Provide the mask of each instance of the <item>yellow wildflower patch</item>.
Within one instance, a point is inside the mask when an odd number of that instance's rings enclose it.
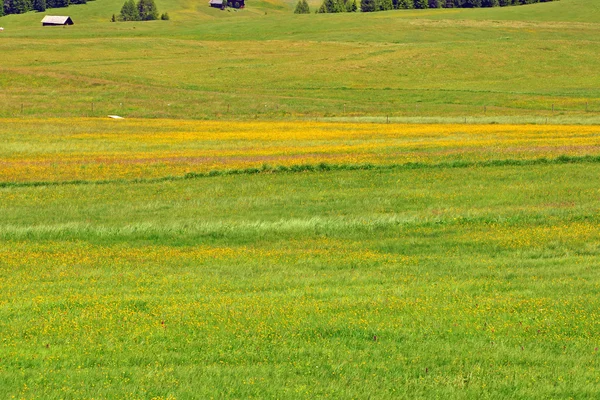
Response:
[[[398,164],[411,162],[432,163],[452,161],[475,161],[499,159],[531,159],[544,157],[597,155],[600,148],[600,130],[595,126],[511,125],[449,125],[325,123],[305,122],[221,122],[162,120],[141,120],[109,121],[97,119],[48,119],[44,120],[6,120],[0,128],[0,136],[4,144],[0,152],[0,181],[15,182],[126,179],[179,176],[189,172],[207,172],[213,170],[253,168],[264,165],[283,166],[320,163],[343,164],[371,163],[376,164]]]

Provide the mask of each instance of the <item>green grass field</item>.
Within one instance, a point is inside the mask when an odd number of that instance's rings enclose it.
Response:
[[[442,121],[504,117],[503,122],[550,122],[597,123],[600,112],[600,60],[600,1],[568,0],[502,9],[398,11],[367,14],[291,15],[291,4],[250,0],[248,8],[236,13],[210,9],[207,4],[172,0],[158,0],[159,11],[169,11],[173,20],[142,23],[109,23],[110,16],[120,10],[121,0],[100,0],[50,13],[70,13],[76,25],[66,28],[43,28],[37,13],[0,18],[5,30],[0,37],[0,54],[6,55],[0,66],[0,116],[104,116],[112,113],[133,117],[149,117],[209,119],[266,119],[395,117],[403,120],[438,117]]]
[[[68,186],[2,189],[0,237],[0,331],[0,387],[7,398],[312,398],[593,398],[598,392],[599,277],[598,186],[599,165],[558,165],[397,171],[358,171],[221,177],[165,183]]]
[[[2,139],[0,195],[0,390],[6,398],[194,399],[199,398],[594,398],[600,389],[598,370],[600,232],[598,226],[599,131],[593,126],[502,126],[243,123],[172,121],[65,120],[10,120],[0,131]],[[217,164],[206,164],[208,154],[222,154]],[[260,167],[266,159],[275,164]]]
[[[41,28],[39,13],[2,17],[0,39],[0,399],[204,399],[212,398],[501,399],[596,398],[600,390],[600,191],[597,184],[600,168],[600,1],[568,0],[502,9],[401,11],[350,15],[293,15],[291,0],[251,0],[243,12],[222,12],[188,0],[158,0],[159,12],[169,11],[172,20],[148,23],[109,23],[110,16],[121,8],[120,0],[100,0],[47,13],[71,15],[76,25],[66,28]],[[108,120],[107,114],[123,115],[125,120]]]

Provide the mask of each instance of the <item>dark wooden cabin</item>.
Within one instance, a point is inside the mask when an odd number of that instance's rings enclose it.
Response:
[[[210,4],[211,7],[217,8],[224,9],[227,7],[238,9],[241,9],[245,7],[245,0],[210,0],[209,4]]]

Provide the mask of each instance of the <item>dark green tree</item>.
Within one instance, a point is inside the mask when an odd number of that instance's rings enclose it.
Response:
[[[346,3],[346,11],[349,12],[356,12],[358,8],[357,5],[356,0],[349,1],[349,0]]]
[[[32,4],[30,0],[10,0],[7,14],[20,14],[25,13],[31,10],[32,8]],[[6,1],[5,4],[5,12],[7,7],[6,6]]]
[[[46,0],[34,0],[33,3],[33,9],[39,12],[42,12],[46,10]]]
[[[429,0],[428,3],[428,7],[431,8],[440,8],[442,5],[440,0]]]
[[[481,0],[455,0],[455,7],[460,8],[476,8],[481,7]]]
[[[139,12],[133,0],[127,0],[123,5],[120,14],[120,19],[123,21],[136,21],[140,20]]]
[[[396,7],[396,8],[401,9],[413,9],[414,7],[414,1],[412,0],[398,0]]]
[[[61,8],[68,7],[69,3],[69,0],[54,0],[54,8]]]
[[[12,14],[12,1],[10,0],[4,0],[3,3],[3,11],[4,15],[8,15]]]
[[[376,10],[379,11],[385,11],[394,9],[394,4],[393,6],[392,0],[377,0],[376,5]]]
[[[376,5],[375,0],[361,0],[360,6],[361,8],[361,12],[372,12],[376,11]]]
[[[495,7],[499,6],[499,0],[482,0],[481,3],[481,7]]]
[[[299,0],[294,11],[295,14],[309,14],[310,12],[309,6],[306,0]]]
[[[140,20],[144,21],[153,20],[157,20],[159,16],[157,8],[154,0],[139,0],[137,6],[139,13]]]
[[[414,0],[414,8],[419,9],[424,9],[428,8],[429,4],[428,5],[428,0]]]
[[[318,13],[337,13],[344,12],[345,10],[340,2],[336,0],[324,0],[321,6],[318,10]]]
[[[170,18],[167,12],[166,12],[162,14],[160,18],[162,20],[170,20]]]

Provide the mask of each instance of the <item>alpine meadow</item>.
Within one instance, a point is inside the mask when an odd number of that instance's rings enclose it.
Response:
[[[502,399],[595,399],[600,394],[600,0],[564,0],[538,3],[479,1],[343,1],[247,0],[240,2],[173,0],[138,1],[98,0],[51,9],[46,1],[6,0],[0,16],[0,50],[0,399]],[[58,16],[44,21],[71,21],[74,25],[42,26],[44,16]]]

